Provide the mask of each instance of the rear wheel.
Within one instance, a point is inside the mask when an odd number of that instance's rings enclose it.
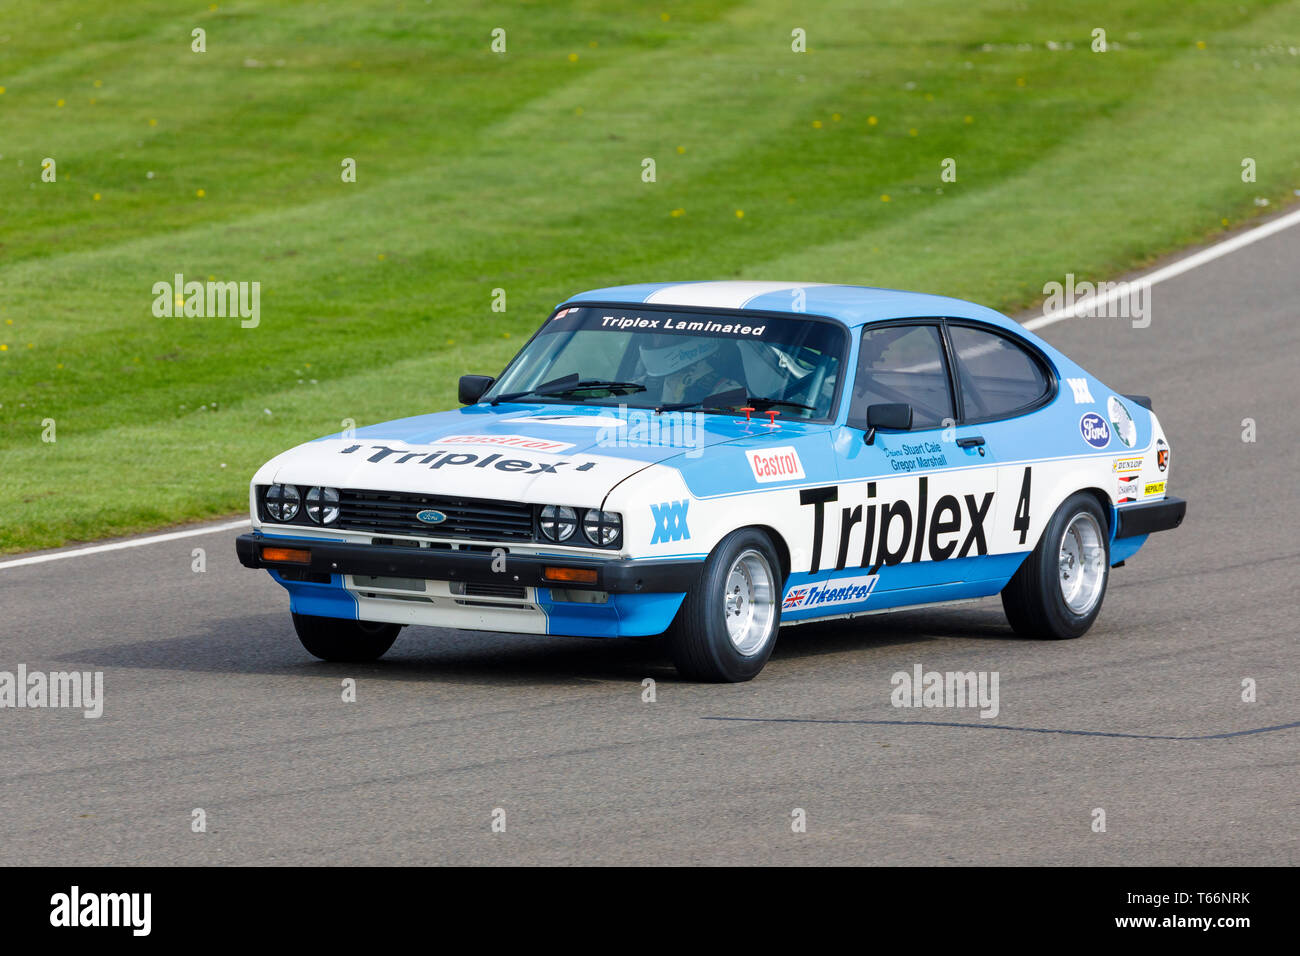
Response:
[[[691,588],[667,634],[668,649],[679,673],[686,679],[713,682],[738,682],[750,680],[761,671],[772,651],[780,621],[781,578],[779,561],[768,536],[751,529],[741,529],[723,538],[705,563],[703,572]]]
[[[1099,614],[1107,586],[1110,563],[1107,521],[1097,500],[1088,493],[1077,493],[1066,500],[1052,517],[1038,544],[1002,591],[1004,610],[1014,630],[1023,636],[1053,639],[1073,639],[1085,634]]]
[[[401,625],[375,622],[367,622],[298,614],[292,615],[295,629],[302,645],[309,653],[322,660],[338,662],[363,662],[377,660],[392,646],[401,629]]]

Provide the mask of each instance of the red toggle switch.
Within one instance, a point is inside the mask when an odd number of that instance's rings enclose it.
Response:
[[[746,421],[749,422],[750,421],[751,413],[756,410],[754,407],[741,407],[740,410],[746,413]]]

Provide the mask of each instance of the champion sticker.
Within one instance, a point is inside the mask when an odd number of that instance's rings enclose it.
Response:
[[[759,483],[764,483],[802,479],[806,477],[799,455],[793,446],[784,446],[762,450],[749,450],[745,452],[755,479]]]

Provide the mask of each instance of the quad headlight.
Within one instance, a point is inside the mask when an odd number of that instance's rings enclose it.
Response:
[[[591,509],[585,512],[582,524],[584,534],[591,543],[600,546],[607,546],[617,539],[621,530],[621,516],[617,513]]]
[[[608,547],[619,540],[622,530],[622,519],[620,514],[598,509],[577,509],[565,506],[547,505],[540,510],[538,524],[542,538],[556,542],[572,541],[578,544],[590,544],[599,547]],[[579,526],[586,540],[582,541],[577,534]]]
[[[547,505],[541,510],[539,524],[542,534],[548,539],[559,542],[570,539],[576,531],[578,524],[577,515],[574,509],[563,506]]]
[[[313,487],[306,494],[306,511],[312,521],[321,524],[330,524],[338,519],[340,512],[340,494],[337,489],[331,488]]]
[[[268,514],[274,519],[280,521],[291,521],[298,514],[301,503],[301,494],[295,486],[284,484],[273,484],[267,489],[265,497],[265,506]]]

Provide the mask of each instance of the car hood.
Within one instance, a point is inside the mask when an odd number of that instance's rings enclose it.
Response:
[[[254,478],[254,483],[286,483],[591,506],[597,505],[615,485],[643,468],[681,456],[686,461],[699,458],[711,445],[759,434],[786,437],[814,426],[789,421],[772,430],[766,417],[750,422],[727,415],[655,414],[650,410],[550,404],[512,404],[495,407],[483,405],[402,419],[321,438],[296,447],[267,463]]]

